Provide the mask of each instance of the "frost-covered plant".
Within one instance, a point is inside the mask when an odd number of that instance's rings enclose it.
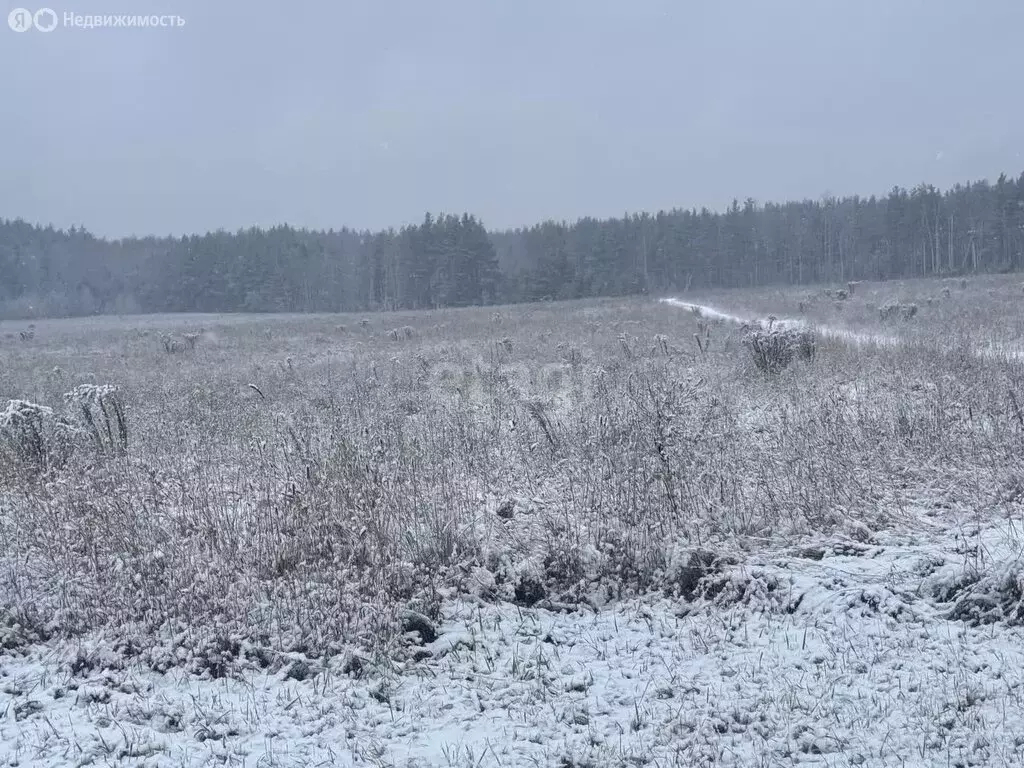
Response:
[[[0,415],[0,453],[4,458],[4,466],[22,470],[33,476],[63,465],[72,453],[78,430],[48,407],[24,400],[10,400]]]
[[[390,338],[395,341],[412,339],[416,334],[415,330],[413,327],[406,325],[391,330],[389,333]]]
[[[128,429],[123,407],[117,388],[111,385],[83,384],[64,394],[64,400],[71,407],[77,406],[98,451],[102,454],[113,454],[126,452],[128,444]]]
[[[879,310],[880,320],[885,321],[896,319],[909,320],[916,316],[918,309],[917,304],[904,304],[896,302],[883,305]]]
[[[751,350],[756,368],[767,373],[777,373],[788,366],[796,356],[806,360],[812,360],[816,353],[816,339],[812,330],[800,328],[776,328],[760,329],[745,327],[745,343]]]
[[[167,354],[179,354],[185,352],[189,347],[186,341],[175,337],[169,334],[162,334],[160,339],[164,349]]]

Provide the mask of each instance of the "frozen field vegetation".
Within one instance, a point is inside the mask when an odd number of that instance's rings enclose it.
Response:
[[[782,290],[360,316],[148,316],[0,323],[0,766],[100,766],[1012,766],[1024,764],[1024,374],[1020,277],[1003,275],[946,281],[869,283]]]

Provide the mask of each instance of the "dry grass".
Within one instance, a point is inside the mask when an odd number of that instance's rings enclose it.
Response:
[[[905,327],[907,346],[854,348],[834,339],[819,339],[814,361],[799,359],[770,378],[757,371],[738,330],[653,301],[589,302],[400,314],[370,318],[319,316],[160,318],[37,323],[31,343],[0,341],[0,396],[68,410],[63,395],[84,384],[115,384],[125,425],[124,446],[116,426],[53,467],[6,462],[0,470],[0,611],[25,639],[115,627],[142,654],[172,639],[205,659],[254,647],[332,655],[357,646],[394,659],[404,608],[435,616],[444,600],[469,593],[491,600],[568,602],[656,590],[685,594],[695,547],[721,552],[770,547],[834,529],[851,518],[873,530],[962,504],[996,516],[1015,510],[1005,489],[1019,483],[1024,424],[1018,409],[1024,370],[1017,362],[966,354],[985,326],[968,324],[951,305],[925,308]],[[914,301],[929,287],[863,284],[837,310],[830,299],[807,307],[807,316],[869,329],[880,324],[867,302]],[[723,307],[796,314],[806,291],[756,297],[734,294],[707,299]],[[1009,294],[986,294],[996,336],[1013,327]],[[181,354],[168,355],[157,339],[202,325],[203,339]]]
[[[907,323],[899,319],[895,324],[902,339],[933,345],[938,339],[947,346],[950,342],[978,347],[1019,343],[1024,336],[1024,314],[1020,311],[1021,277],[1012,275],[987,275],[941,280],[910,280],[883,282],[859,282],[845,301],[834,301],[835,286],[827,286],[715,292],[704,296],[712,305],[743,308],[760,316],[801,317],[810,323],[825,324],[854,331],[886,333],[890,332],[879,311],[888,305],[917,305],[917,310]]]

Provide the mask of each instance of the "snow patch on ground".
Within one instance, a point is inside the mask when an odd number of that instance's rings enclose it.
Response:
[[[811,328],[823,337],[835,339],[854,346],[880,346],[893,347],[905,343],[898,336],[864,332],[834,326],[810,324],[799,318],[776,318],[772,321],[772,328]],[[765,318],[745,317],[733,314],[705,305],[689,303],[673,298],[665,298],[662,302],[690,311],[697,316],[720,322],[727,322],[739,325],[747,323],[761,327],[767,327],[769,320]],[[1004,361],[1015,361],[1024,360],[1024,347],[1020,343],[990,340],[972,351],[981,358]]]
[[[824,337],[836,339],[857,346],[871,345],[888,346],[896,346],[902,342],[896,337],[888,335],[854,331],[849,329],[823,325],[814,325],[797,318],[774,318],[771,322],[772,327],[781,329],[792,328],[811,328]],[[709,306],[685,302],[672,298],[665,298],[662,302],[690,311],[697,316],[716,321],[728,322],[739,325],[746,324],[768,327],[769,318],[744,317],[725,312]]]
[[[1005,361],[1016,361],[1024,359],[1024,348],[1020,343],[993,341],[989,341],[986,345],[978,349],[977,353],[981,356],[989,359]]]
[[[742,324],[748,322],[756,322],[756,318],[742,317],[721,311],[709,306],[690,303],[673,298],[666,298],[661,300],[667,304],[688,310],[699,317],[738,324]]]
[[[919,534],[877,534],[853,524],[842,534],[804,546],[761,552],[706,577],[701,598],[692,602],[655,595],[569,614],[468,600],[447,603],[437,639],[423,647],[420,661],[367,663],[358,674],[338,661],[309,661],[309,678],[295,681],[291,669],[240,672],[237,678],[202,679],[175,669],[161,675],[113,652],[111,644],[97,637],[78,643],[53,643],[0,657],[0,765],[288,766],[585,765],[1012,765],[1024,763],[1024,630],[1013,620],[992,624],[950,618],[971,584],[979,551],[1012,569],[1021,552],[1013,529],[926,528]]]

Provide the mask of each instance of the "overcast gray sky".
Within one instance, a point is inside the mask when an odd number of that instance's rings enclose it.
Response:
[[[558,219],[694,206],[724,207],[733,197],[766,200],[885,192],[895,184],[951,183],[1024,170],[1024,0],[984,0],[323,0],[287,3],[257,0],[49,0],[57,14],[180,14],[185,27],[154,29],[58,29],[18,33],[0,26],[0,139],[0,215],[65,227],[79,223],[102,235],[169,234],[281,223],[320,228],[397,226],[420,219],[425,211],[474,212],[492,229]]]

